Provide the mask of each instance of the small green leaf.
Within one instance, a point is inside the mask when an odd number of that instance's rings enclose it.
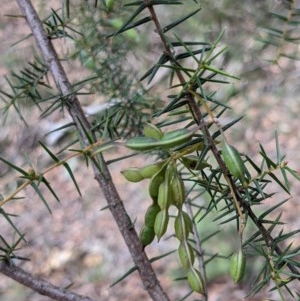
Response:
[[[0,160],[4,162],[6,164],[22,174],[26,177],[28,176],[28,175],[27,171],[24,170],[15,165],[1,157],[0,156]]]
[[[9,215],[5,212],[3,208],[0,207],[0,214],[2,214],[7,221],[18,234],[24,241],[25,243],[26,241],[24,237],[24,234],[22,234],[12,221],[9,217]]]
[[[76,191],[77,189],[79,195],[82,196],[81,193],[79,186],[77,183],[77,182],[70,167],[67,163],[64,163],[63,165],[67,170],[76,188]]]
[[[199,8],[185,16],[166,26],[162,29],[164,33],[165,33],[176,26],[185,21],[197,13],[202,9],[200,8]]]
[[[57,163],[60,161],[46,146],[45,144],[40,141],[39,140],[39,144],[43,147],[53,160],[54,161]]]
[[[291,175],[299,181],[300,181],[300,176],[298,172],[294,170],[293,171],[290,167],[286,166],[283,168],[291,174]]]
[[[268,173],[271,178],[287,193],[290,194],[289,188],[284,185],[275,175],[273,172],[270,172]]]
[[[43,175],[40,179],[40,181],[44,183],[55,198],[59,203],[60,201],[55,192],[50,185],[50,183],[46,180],[44,176]]]
[[[135,17],[137,17],[147,6],[142,1],[141,4],[129,18],[117,31],[107,36],[108,37],[110,37],[118,34],[124,31],[128,30],[128,28]],[[130,28],[132,28],[131,26]]]
[[[49,206],[42,193],[38,187],[34,182],[32,182],[30,183],[33,188],[40,198],[48,210],[51,215],[52,213],[52,212]]]

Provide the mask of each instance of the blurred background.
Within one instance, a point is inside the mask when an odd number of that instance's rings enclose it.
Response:
[[[186,40],[194,39],[211,42],[224,30],[221,44],[227,47],[227,52],[223,54],[221,64],[227,72],[241,78],[218,88],[217,97],[233,108],[225,117],[229,119],[245,116],[238,125],[229,130],[227,136],[236,147],[254,160],[260,143],[276,158],[274,132],[278,132],[281,149],[292,169],[299,170],[300,165],[299,138],[299,83],[300,65],[297,60],[281,57],[276,64],[272,63],[277,54],[278,49],[262,42],[266,35],[266,28],[276,25],[268,12],[282,10],[281,1],[239,1],[221,0],[213,1],[201,1],[202,10],[181,27],[176,28],[176,34]],[[23,268],[60,286],[72,285],[72,289],[81,294],[85,294],[98,300],[149,300],[136,272],[112,288],[109,286],[132,267],[132,261],[125,245],[109,212],[100,210],[107,205],[94,180],[91,168],[86,168],[81,159],[77,158],[69,162],[81,187],[82,197],[79,196],[66,171],[62,168],[50,172],[47,179],[52,184],[61,200],[60,204],[44,189],[53,214],[50,214],[35,193],[29,188],[22,192],[23,199],[5,204],[5,210],[17,216],[12,219],[26,236],[27,242],[18,254],[31,260],[18,262]],[[0,117],[3,122],[0,140],[0,156],[25,168],[32,166],[41,171],[52,162],[39,145],[38,140],[44,141],[54,152],[59,149],[64,137],[45,134],[71,121],[68,116],[57,113],[41,120],[38,108],[26,100],[22,106],[22,114],[27,124],[26,128],[14,110]],[[38,52],[32,37],[26,38],[30,32],[15,3],[12,1],[1,7],[0,30],[0,90],[8,88],[6,78],[11,70],[17,72]],[[138,79],[156,60],[161,47],[151,25],[143,25],[143,30],[134,30],[122,39],[122,43],[126,43],[124,60]],[[115,184],[132,219],[139,229],[143,220],[143,213],[150,202],[147,192],[147,183],[137,184],[128,183],[119,173],[123,168],[145,164],[145,160],[151,162],[151,158],[139,156],[109,165]],[[234,285],[228,276],[229,260],[221,260],[218,265],[208,266],[210,300],[242,300],[247,292],[255,273],[256,261],[249,267],[247,279],[240,286]],[[82,40],[75,41],[81,48],[80,53],[76,52],[72,42],[67,39],[53,41],[61,57],[72,57],[63,63],[73,83],[93,73],[95,64],[90,55],[90,45]],[[168,257],[153,264],[162,283],[172,300],[178,300],[188,292],[188,287],[171,280],[181,276],[176,252]],[[7,301],[45,301],[49,299],[39,295],[1,275],[0,280],[0,299]],[[299,229],[299,183],[292,184],[292,198],[283,208],[283,220],[287,222],[287,229]],[[88,114],[92,115],[109,99],[117,99],[122,96],[93,87],[95,94],[80,96],[80,100]],[[18,187],[17,174],[0,162],[0,190],[4,195]],[[172,238],[146,247],[149,258],[176,249],[176,240]],[[165,73],[160,73],[151,85],[153,95],[160,95],[162,100],[167,100]],[[59,9],[62,1],[52,0],[48,1],[32,1],[43,19],[50,13],[50,8]],[[159,9],[158,13],[162,20],[173,20],[187,13],[195,4],[189,0],[191,7],[185,6],[186,11]],[[216,242],[216,247],[230,254],[230,242],[234,242],[233,227],[226,226],[223,230],[228,239]],[[0,234],[4,237],[10,237],[14,241],[13,231],[5,220],[0,220]],[[124,154],[124,149],[115,148],[104,156],[108,161]],[[277,186],[277,193],[266,205],[288,198]],[[245,300],[263,300],[272,297],[265,289],[258,295]],[[298,45],[282,45],[293,55],[299,54]],[[119,18],[113,17],[114,27],[131,12],[126,10]],[[84,21],[84,13],[73,19],[75,23]],[[207,224],[203,231],[213,231],[214,225]],[[79,0],[73,2],[74,8],[80,4]],[[295,243],[299,243],[299,237],[294,236]],[[85,19],[88,29],[91,20]],[[186,300],[196,300],[194,296]],[[147,87],[146,81],[142,83]]]

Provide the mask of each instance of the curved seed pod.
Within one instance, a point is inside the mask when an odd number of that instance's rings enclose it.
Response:
[[[158,194],[158,198],[157,202],[161,209],[164,209],[169,208],[169,207],[171,203],[171,196],[172,198],[170,186],[167,180],[167,178],[165,178],[164,182],[160,184]]]
[[[168,209],[162,209],[157,215],[155,220],[154,229],[156,235],[159,241],[161,237],[165,234],[168,225],[169,219]]]
[[[193,134],[195,132],[188,130],[190,129],[184,128],[180,128],[182,129],[178,129],[167,132],[164,133],[162,139],[163,141],[167,141],[178,138],[179,137],[184,137],[184,136]]]
[[[188,272],[187,275],[188,282],[193,291],[197,292],[198,293],[202,294],[204,290],[203,289],[204,285],[203,284],[203,280],[201,275],[200,272],[192,267],[191,267]]]
[[[234,253],[231,257],[230,274],[234,282],[236,283],[240,282],[243,278],[245,273],[246,261],[246,257],[242,250],[240,249],[238,253]]]
[[[161,209],[157,203],[152,203],[148,208],[145,214],[145,218],[144,220],[146,225],[150,227],[154,227],[155,220],[157,215]]]
[[[188,269],[189,268],[193,266],[195,258],[194,253],[194,251],[191,245],[186,241],[182,241],[179,246],[178,251],[179,258],[181,263],[183,267]]]
[[[174,170],[175,172],[174,166],[176,167],[175,163],[173,162],[169,162],[169,163],[166,167],[165,176],[164,187],[161,187],[161,200],[159,200],[160,196],[160,192],[158,196],[158,201],[160,204],[161,208],[169,208],[169,207],[173,201],[173,196],[171,184],[171,181],[174,175]]]
[[[139,236],[141,242],[143,246],[144,247],[150,244],[151,244],[155,237],[155,235],[154,228],[147,225],[143,225],[140,231]]]
[[[166,177],[162,174],[157,174],[152,177],[149,186],[149,194],[152,199],[156,202],[158,197],[159,190],[160,184],[164,182],[165,178]]]
[[[182,145],[184,143],[188,142],[193,136],[196,131],[197,130],[182,129],[171,131],[167,133],[164,133],[163,137],[159,140],[143,136],[135,137],[130,139],[126,141],[124,145],[129,148],[136,151],[149,151],[159,147],[167,149]]]
[[[184,220],[185,224],[187,228],[190,233],[193,233],[193,223],[190,217],[186,212],[182,211],[182,216]]]
[[[149,151],[154,149],[160,146],[158,143],[159,142],[155,139],[142,136],[138,136],[127,140],[124,145],[128,148],[129,148],[135,151]]]
[[[230,145],[225,142],[223,147],[222,149],[222,153],[224,160],[226,166],[232,175],[240,180],[243,186],[247,186],[247,181],[245,177],[246,168],[242,159],[239,153],[236,149],[236,148]]]
[[[140,172],[140,169],[135,167],[133,167],[121,171],[122,175],[126,178],[125,179],[131,182],[138,182],[143,180],[144,179]]]
[[[157,202],[158,195],[159,189],[160,184],[164,182],[165,178],[166,167],[164,165],[157,173],[152,176],[149,185],[149,194],[151,198],[152,198],[154,202]]]
[[[178,215],[175,219],[174,224],[175,235],[178,239],[180,241],[186,240],[189,234],[188,230],[182,217],[183,216]]]
[[[184,183],[180,175],[179,175],[177,170],[176,169],[171,180],[172,201],[173,204],[179,208],[181,208],[183,203],[184,203],[185,197],[185,190]]]
[[[162,161],[154,163],[141,167],[140,169],[140,172],[144,179],[145,178],[150,178],[156,173],[160,170],[165,162],[166,161]]]
[[[188,155],[181,158],[182,162],[185,166],[187,168],[193,170],[203,170],[203,169],[208,167],[211,168],[212,166],[204,160],[203,159],[200,163],[199,161],[199,157],[198,157],[194,155]]]
[[[162,139],[163,135],[163,133],[159,128],[154,125],[150,123],[145,123],[144,126],[143,130],[143,134],[147,137],[152,138],[158,140]]]
[[[174,224],[175,234],[179,241],[187,240],[189,233],[192,233],[192,222],[190,218],[187,213],[183,211],[179,211],[179,212],[175,219]]]
[[[193,136],[195,132],[187,129],[179,129],[177,130],[176,130],[165,133],[159,143],[162,148],[167,148],[167,149],[182,145],[183,144],[189,141]]]

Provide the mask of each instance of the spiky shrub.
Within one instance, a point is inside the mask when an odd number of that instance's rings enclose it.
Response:
[[[264,147],[260,145],[260,160],[255,161],[228,143],[231,127],[236,127],[241,117],[224,124],[221,117],[230,115],[228,100],[217,97],[216,91],[220,91],[226,84],[239,78],[220,67],[220,59],[227,48],[221,47],[222,31],[213,41],[189,40],[175,33],[177,27],[182,26],[196,15],[201,15],[198,1],[141,1],[122,3],[115,1],[95,1],[92,6],[88,1],[73,7],[68,0],[61,11],[53,11],[42,23],[28,0],[18,0],[42,54],[22,70],[7,78],[11,91],[0,91],[7,115],[12,107],[17,111],[19,118],[25,121],[20,109],[25,100],[39,107],[44,118],[60,110],[67,110],[74,122],[57,129],[76,133],[77,139],[71,137],[56,155],[44,142],[40,145],[53,161],[53,165],[38,173],[32,168],[26,170],[1,157],[1,161],[21,174],[23,181],[16,191],[1,200],[1,216],[13,227],[19,237],[12,246],[6,237],[1,237],[3,243],[1,271],[20,282],[16,274],[29,276],[22,283],[57,300],[62,292],[47,283],[41,288],[39,280],[13,265],[12,261],[16,256],[17,247],[24,237],[5,210],[5,204],[13,201],[19,192],[30,185],[51,212],[50,207],[40,187],[42,182],[58,200],[55,190],[46,179],[48,171],[64,165],[80,195],[80,186],[68,163],[71,158],[81,156],[93,167],[95,178],[108,202],[108,206],[129,249],[135,265],[126,275],[137,268],[146,289],[153,300],[170,300],[159,283],[144,250],[155,238],[176,237],[179,260],[184,272],[180,278],[189,284],[191,291],[183,300],[193,293],[202,294],[202,300],[208,300],[208,286],[207,267],[218,260],[231,257],[230,275],[236,283],[243,280],[249,255],[262,257],[263,263],[257,273],[250,293],[257,293],[271,281],[283,300],[286,293],[297,299],[291,287],[299,278],[298,248],[289,243],[291,237],[299,231],[284,232],[277,229],[281,226],[280,214],[275,218],[267,217],[288,200],[281,200],[257,214],[255,208],[274,194],[268,190],[271,183],[277,183],[282,190],[289,194],[289,175],[299,180],[298,174],[289,167],[280,151],[278,138],[275,134],[276,159],[268,155]],[[125,156],[117,158],[113,161],[125,160],[130,155],[151,156],[153,164],[125,168],[121,172],[128,181],[137,182],[149,179],[149,204],[144,216],[144,224],[137,234],[112,181],[105,157],[106,151],[117,146],[127,149]],[[73,42],[74,50],[66,59],[80,61],[90,76],[71,85],[52,45],[52,39],[68,38]],[[142,61],[142,51],[147,51],[151,41],[149,33],[154,31],[159,38],[160,45],[152,66],[139,79],[123,58],[132,50],[137,61]],[[83,88],[90,94],[99,94],[108,99],[106,107],[95,115],[92,122],[86,118],[78,98]],[[222,249],[222,244],[214,246],[215,238],[221,241],[224,237],[218,223],[236,225],[235,236],[237,248],[228,251]],[[163,24],[157,12],[179,12],[182,7],[188,11],[177,19]],[[145,89],[156,77],[160,77],[160,83],[156,82],[153,87],[170,91],[166,99],[154,95],[154,89]],[[216,228],[207,234],[202,228],[210,220]],[[281,19],[277,13],[276,19],[291,23],[292,15]],[[293,5],[288,6],[288,11],[297,14]],[[52,74],[57,91],[47,74]],[[70,300],[66,291],[61,300]],[[168,70],[167,74],[161,75],[161,70]],[[287,40],[286,31],[281,41]],[[166,257],[169,253],[156,258]]]

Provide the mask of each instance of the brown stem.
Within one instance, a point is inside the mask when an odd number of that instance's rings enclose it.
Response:
[[[16,266],[10,264],[5,261],[0,261],[0,272],[5,275],[23,285],[37,292],[42,295],[47,296],[53,300],[64,301],[97,301],[94,299],[92,299],[86,296],[83,296],[62,288],[55,286],[49,282],[42,279],[31,274]]]
[[[160,284],[148,258],[144,251],[137,234],[132,224],[121,199],[112,180],[110,173],[101,154],[97,154],[98,163],[95,159],[91,160],[94,162],[93,167],[95,178],[103,192],[108,204],[110,210],[113,216],[129,250],[133,260],[139,272],[142,281],[148,293],[154,301],[168,301],[169,299]],[[56,52],[52,44],[45,31],[37,13],[32,5],[30,0],[16,0],[21,10],[25,17],[46,62],[58,88],[62,95],[62,99],[67,107],[70,114],[77,128],[85,147],[89,145],[85,132],[90,132],[91,126],[85,116],[78,99],[74,92],[65,72],[61,65]],[[91,135],[95,141],[96,138]]]

